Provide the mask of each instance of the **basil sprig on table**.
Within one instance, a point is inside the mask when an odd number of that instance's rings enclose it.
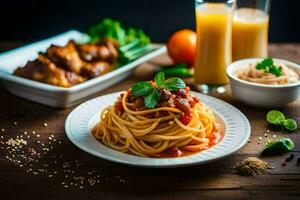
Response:
[[[297,122],[293,119],[286,119],[283,113],[279,111],[275,110],[272,110],[268,112],[266,118],[268,122],[269,123],[276,126],[280,126],[284,128],[289,131],[295,131],[297,128]]]
[[[293,150],[295,146],[293,141],[291,139],[287,138],[282,138],[275,141],[273,141],[267,144],[266,147],[262,153],[262,155],[272,155],[285,153]]]
[[[184,81],[179,78],[175,77],[167,79],[165,79],[165,76],[163,72],[158,72],[160,73],[157,73],[154,80],[156,84],[157,87],[154,87],[150,82],[146,81],[139,82],[134,85],[131,90],[134,96],[145,96],[144,103],[145,107],[150,109],[153,108],[159,104],[160,100],[160,89],[163,88],[167,89],[171,91],[177,91],[177,90],[186,88]]]
[[[256,69],[263,70],[267,73],[269,73],[273,74],[277,77],[281,75],[281,71],[282,71],[281,67],[275,66],[272,58],[267,58],[265,59],[256,65]]]

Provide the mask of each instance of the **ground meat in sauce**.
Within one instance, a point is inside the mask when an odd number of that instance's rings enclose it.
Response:
[[[195,103],[199,102],[199,99],[195,96],[189,94],[190,89],[191,88],[187,87],[184,89],[180,89],[177,91],[172,91],[172,92],[164,88],[160,88],[160,102],[157,106],[157,108],[162,107],[169,107],[176,108],[187,114],[191,112],[191,108],[195,105]],[[133,106],[130,106],[130,109],[137,110],[143,110],[147,109],[144,105],[144,97],[140,96],[140,97],[133,96],[130,90],[128,90],[128,95],[127,100],[128,102],[133,104]],[[150,116],[153,117],[158,117],[156,116]]]

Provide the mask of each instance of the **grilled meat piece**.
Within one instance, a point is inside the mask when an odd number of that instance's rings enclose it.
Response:
[[[117,43],[109,39],[103,39],[101,42],[93,44],[87,44],[77,45],[74,41],[70,41],[64,46],[51,45],[44,54],[40,54],[36,60],[30,61],[23,67],[17,69],[14,73],[15,75],[34,80],[47,83],[53,85],[64,87],[69,87],[82,82],[88,79],[93,78],[111,71],[114,67],[114,63],[118,60],[118,47]]]
[[[76,45],[79,54],[81,59],[87,62],[104,61],[111,62],[115,62],[118,58],[119,54],[118,53],[117,45],[113,40],[107,39],[103,39],[101,42],[92,44],[86,44]]]
[[[48,49],[46,53],[46,56],[54,63],[58,66],[64,68],[69,71],[71,71],[77,74],[79,74],[81,70],[83,64],[77,51],[76,50],[74,40],[73,42],[72,40],[68,42],[66,46],[61,46],[51,45]]]
[[[43,55],[39,55],[37,59],[33,61],[29,61],[24,67],[20,67],[13,73],[18,76],[19,76],[33,80],[46,83],[57,86],[66,87],[70,87],[75,84],[81,83],[86,79],[82,77],[77,75],[72,72],[63,70],[59,68],[46,57]]]
[[[112,65],[107,62],[103,61],[99,61],[97,62],[89,63],[85,63],[81,71],[81,75],[84,76],[86,76],[90,78],[93,78],[107,73],[113,69]]]

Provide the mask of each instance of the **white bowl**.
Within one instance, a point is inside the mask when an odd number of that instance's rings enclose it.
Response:
[[[300,81],[292,84],[282,85],[269,85],[250,82],[237,78],[234,74],[236,70],[241,69],[245,67],[250,63],[260,62],[263,59],[259,58],[252,58],[250,59],[244,59],[234,62],[228,66],[226,71],[230,81],[230,84],[233,97],[247,104],[255,106],[269,108],[280,107],[292,102],[296,100],[300,95]],[[272,59],[276,62],[283,63],[288,67],[294,69],[300,75],[300,65],[295,63],[280,59]]]

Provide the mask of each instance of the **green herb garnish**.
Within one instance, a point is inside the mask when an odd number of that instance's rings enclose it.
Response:
[[[171,65],[170,66],[166,66],[162,67],[159,71],[164,72],[165,75],[170,77],[174,76],[185,77],[192,77],[193,75],[193,74],[190,70],[188,65],[181,63],[177,64]]]
[[[279,111],[275,110],[272,110],[268,112],[266,118],[269,123],[273,125],[282,125],[285,120],[285,117],[283,113]]]
[[[145,96],[144,103],[145,107],[148,108],[153,108],[159,104],[160,100],[160,90],[161,88],[165,88],[171,91],[177,91],[177,90],[186,88],[186,86],[184,82],[179,78],[174,77],[174,78],[165,79],[165,76],[163,72],[158,72],[160,73],[157,73],[154,80],[156,85],[155,87],[149,82],[145,81],[139,82],[134,85],[131,90],[134,96]]]
[[[267,144],[266,147],[262,153],[262,155],[269,155],[280,154],[288,152],[293,150],[295,146],[293,141],[291,139],[287,138],[282,138],[275,141],[273,141]]]
[[[286,130],[291,131],[295,131],[297,128],[297,122],[293,119],[286,119],[283,113],[279,111],[275,110],[272,110],[268,112],[266,118],[268,122],[269,123],[273,125],[284,127]]]
[[[284,122],[283,127],[284,125],[284,128],[290,131],[295,131],[297,128],[297,122],[293,119],[286,119]]]
[[[154,89],[151,94],[147,96],[144,100],[144,103],[145,107],[149,108],[153,108],[159,103],[160,99],[160,94],[159,90],[155,89]]]
[[[119,49],[119,55],[118,66],[124,65],[133,60],[134,60],[148,52],[152,50],[152,47],[149,45],[151,41],[149,37],[146,35],[142,29],[135,28],[129,27],[131,28],[124,28],[120,21],[115,20],[106,18],[99,23],[91,27],[87,33],[90,38],[90,42],[95,42],[99,41],[103,38],[109,38],[114,40],[118,42],[120,46]]]
[[[256,68],[256,69],[263,70],[267,73],[269,73],[273,74],[277,77],[281,75],[281,69],[282,71],[281,67],[275,66],[272,58],[265,58],[264,60],[259,63],[257,63]]]

